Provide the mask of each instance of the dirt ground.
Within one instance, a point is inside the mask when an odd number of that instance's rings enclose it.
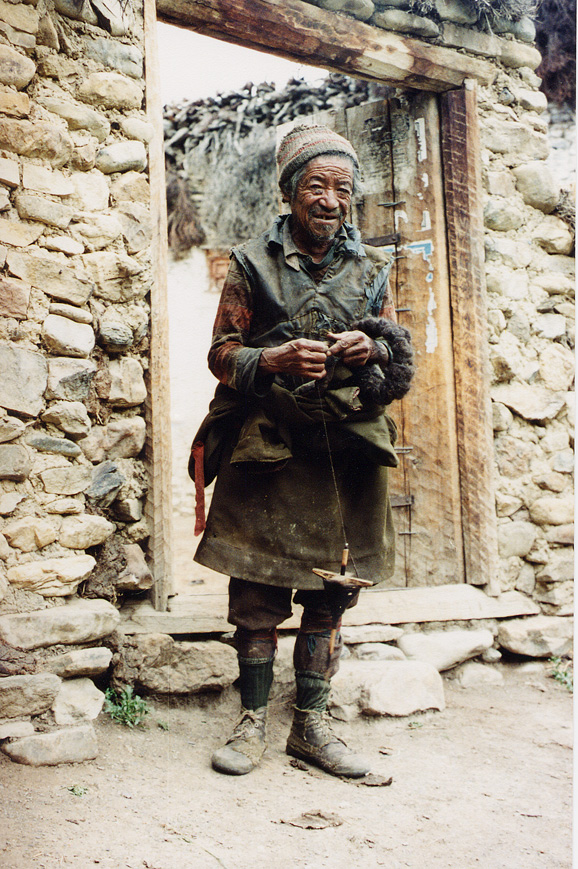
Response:
[[[94,762],[50,768],[22,767],[0,754],[0,866],[4,869],[55,869],[62,866],[143,869],[307,869],[371,869],[375,867],[423,869],[556,869],[571,866],[572,698],[565,688],[542,674],[504,664],[505,685],[465,690],[446,680],[446,711],[398,719],[386,718],[335,724],[335,729],[373,760],[375,773],[394,777],[391,786],[371,787],[292,767],[284,749],[291,708],[286,700],[273,703],[268,749],[261,767],[248,776],[228,778],[211,771],[209,755],[228,733],[238,702],[233,688],[218,700],[153,702],[146,728],[127,729],[101,714],[96,724],[101,753]],[[287,823],[310,811],[336,815],[342,824],[324,829],[307,829]]]

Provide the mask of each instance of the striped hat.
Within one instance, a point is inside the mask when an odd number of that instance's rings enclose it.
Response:
[[[356,167],[359,167],[358,157],[353,147],[349,141],[325,125],[298,125],[287,133],[278,146],[277,155],[277,162],[279,174],[279,185],[282,190],[293,174],[313,158],[328,153],[343,155],[352,159]]]

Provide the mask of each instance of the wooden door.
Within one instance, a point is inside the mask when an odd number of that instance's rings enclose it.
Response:
[[[418,369],[409,395],[401,402],[396,402],[389,408],[400,430],[397,448],[400,465],[391,474],[391,497],[397,533],[396,572],[385,586],[431,586],[464,581],[453,353],[438,104],[436,95],[415,92],[396,99],[371,102],[335,113],[320,112],[304,122],[327,124],[353,142],[362,168],[364,195],[354,204],[352,217],[366,243],[385,248],[394,258],[391,280],[399,323],[411,330]],[[282,136],[301,119],[278,128],[278,139]]]

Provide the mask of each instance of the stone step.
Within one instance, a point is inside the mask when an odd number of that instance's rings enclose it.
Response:
[[[364,590],[357,606],[346,612],[343,623],[347,626],[378,624],[392,625],[399,624],[510,618],[516,616],[540,614],[538,605],[521,593],[514,591],[506,592],[497,597],[491,597],[473,586],[458,584],[424,588]],[[146,601],[128,605],[121,610],[121,630],[127,634],[158,632],[174,635],[212,633],[228,631],[226,585],[220,593],[208,594],[180,595],[171,599],[169,612],[158,612]],[[282,625],[282,629],[296,629],[299,625],[301,608],[296,606],[294,615]]]
[[[16,762],[33,766],[50,766],[68,763],[75,763],[94,759],[98,753],[98,747],[96,734],[92,725],[75,726],[47,733],[39,733],[5,742],[0,747],[3,752]]]
[[[99,640],[112,632],[120,621],[118,610],[106,600],[85,600],[79,599],[63,606],[25,613],[0,616],[0,639],[17,648],[27,650],[61,644],[77,644]]]

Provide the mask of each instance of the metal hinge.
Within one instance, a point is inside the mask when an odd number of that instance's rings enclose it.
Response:
[[[410,507],[414,505],[415,499],[413,495],[390,495],[390,502],[392,507]]]
[[[389,233],[391,234],[371,238],[369,239],[365,239],[363,243],[373,246],[384,246],[392,244],[398,244],[401,238],[400,233]]]

